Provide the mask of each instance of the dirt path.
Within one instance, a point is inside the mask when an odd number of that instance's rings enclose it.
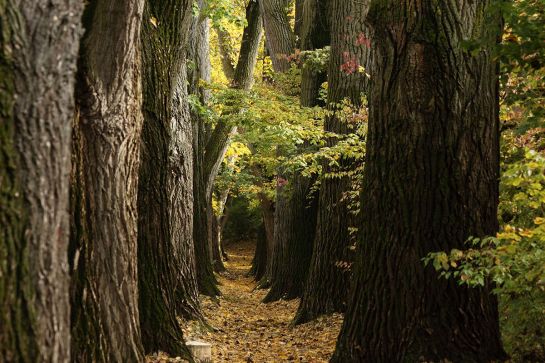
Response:
[[[342,318],[340,315],[322,318],[316,321],[293,328],[289,326],[297,308],[298,301],[283,301],[262,305],[261,301],[267,293],[263,290],[254,290],[255,283],[251,277],[245,276],[250,267],[253,254],[253,245],[249,243],[239,243],[226,248],[230,259],[226,264],[228,272],[219,278],[223,295],[217,303],[205,297],[202,301],[204,314],[212,326],[216,328],[216,332],[208,332],[193,322],[184,329],[186,337],[206,341],[212,343],[213,362],[301,362],[327,362],[334,349]]]

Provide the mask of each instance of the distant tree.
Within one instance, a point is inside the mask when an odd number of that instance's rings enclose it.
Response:
[[[68,253],[69,227],[69,190],[71,125],[74,114],[74,95],[75,74],[81,27],[80,21],[84,2],[74,0],[54,1],[19,0],[15,1],[0,1],[0,359],[4,362],[70,362],[70,323]]]
[[[175,356],[191,357],[185,344],[177,318],[182,297],[180,292],[195,293],[196,289],[183,285],[196,283],[194,276],[195,262],[193,240],[193,165],[192,130],[187,95],[186,49],[191,21],[191,0],[146,0],[142,33],[143,85],[143,105],[144,121],[142,133],[140,176],[138,192],[138,266],[140,297],[140,315],[144,352],[164,351]],[[184,296],[187,301],[195,300],[196,296]]]
[[[327,164],[323,167],[324,176],[320,185],[316,234],[307,283],[295,319],[295,323],[303,323],[324,314],[345,310],[350,282],[350,271],[344,267],[352,260],[350,248],[349,223],[351,219],[345,195],[350,190],[350,179],[346,176],[327,176],[336,171]],[[364,22],[366,7],[356,0],[330,0],[328,8],[331,36],[331,51],[328,72],[328,92],[327,99],[329,114],[326,118],[324,127],[325,131],[342,135],[353,131],[339,109],[339,103],[347,99],[353,107],[359,107],[367,84],[365,72],[361,71],[368,64],[369,50],[366,41],[368,35]],[[344,158],[340,163],[347,167],[355,161]],[[336,143],[336,138],[329,138],[328,147]],[[308,86],[316,90],[316,85]],[[310,96],[315,93],[309,89]]]
[[[199,290],[204,294],[213,296],[219,294],[211,262],[212,251],[209,243],[211,203],[213,186],[232,135],[236,130],[236,125],[220,117],[213,129],[207,128],[202,121],[195,125],[199,140],[193,145],[197,151],[196,160],[201,160],[195,165],[195,169],[194,200],[195,205],[194,212],[195,230],[194,235],[197,261],[197,275],[199,283]],[[257,56],[262,34],[262,17],[259,2],[251,0],[246,8],[246,18],[247,24],[244,29],[240,47],[239,57],[234,72],[234,77],[231,81],[231,86],[237,89],[248,90],[254,85],[254,72]]]
[[[82,41],[76,90],[77,110],[74,122],[72,184],[71,193],[72,221],[70,251],[72,274],[72,360],[80,362],[143,362],[138,306],[137,245],[137,215],[136,208],[140,151],[140,134],[142,127],[142,104],[140,70],[140,27],[144,1],[138,0],[117,1],[98,0],[87,6],[83,19],[86,31]],[[108,16],[115,11],[116,17]]]
[[[312,194],[312,186],[316,180],[302,175],[298,170],[293,171],[286,170],[282,176],[284,183],[279,183],[277,190],[277,206],[275,212],[275,241],[273,249],[272,264],[271,289],[265,298],[264,302],[271,302],[282,298],[291,299],[301,296],[307,278],[316,230],[317,202],[317,196]],[[302,51],[309,51],[329,46],[329,27],[327,23],[327,0],[306,0],[300,10],[300,45]],[[328,78],[325,70],[319,71],[312,67],[306,66],[303,62],[302,71],[300,103],[304,107],[311,107],[317,104],[320,86]],[[309,145],[305,144],[298,148],[300,152],[308,151]]]
[[[213,272],[210,241],[210,226],[209,213],[211,197],[208,193],[208,178],[205,173],[204,162],[206,144],[211,132],[211,124],[193,107],[191,113],[193,132],[193,150],[194,158],[193,169],[194,173],[193,184],[193,238],[195,247],[197,267],[196,271],[199,291],[205,295],[214,296],[219,294],[218,283]],[[200,81],[211,82],[211,68],[209,54],[210,50],[209,33],[209,21],[202,13],[205,2],[201,0],[196,3],[201,11],[193,17],[190,33],[190,41],[188,51],[188,57],[192,63],[192,67],[188,68],[189,82],[189,93],[197,97],[200,103],[205,106],[209,103],[210,92]]]
[[[492,286],[488,284],[481,288],[467,288],[449,280],[439,279],[432,267],[424,267],[422,259],[430,252],[464,248],[464,242],[471,236],[478,237],[495,234],[498,228],[497,216],[499,167],[499,120],[497,64],[490,53],[501,33],[501,18],[490,6],[494,1],[459,1],[455,2],[371,0],[367,21],[372,31],[373,66],[367,156],[362,199],[363,222],[353,291],[332,362],[399,362],[406,361],[497,362],[506,359],[500,339],[496,299],[490,294]]]

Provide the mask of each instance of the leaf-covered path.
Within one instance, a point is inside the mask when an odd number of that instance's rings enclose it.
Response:
[[[228,272],[220,277],[222,295],[217,303],[208,298],[202,300],[204,313],[209,323],[217,330],[213,332],[207,331],[194,322],[184,328],[186,338],[206,341],[212,343],[213,362],[283,362],[287,361],[304,362],[327,362],[333,351],[342,320],[342,315],[323,317],[314,322],[291,328],[290,324],[298,305],[298,301],[281,301],[269,304],[260,303],[266,294],[266,290],[254,290],[255,284],[252,278],[246,276],[251,264],[254,246],[250,243],[238,243],[228,247],[227,252],[230,258],[226,265]]]

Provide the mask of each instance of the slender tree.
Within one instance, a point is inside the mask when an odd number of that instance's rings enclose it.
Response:
[[[348,177],[328,177],[327,173],[334,171],[328,165],[324,165],[325,176],[321,181],[319,196],[318,216],[316,234],[308,278],[303,296],[295,318],[295,323],[302,323],[315,318],[320,315],[345,310],[350,282],[350,271],[342,267],[352,260],[348,227],[350,219],[345,194],[349,189]],[[358,0],[330,0],[328,11],[331,27],[331,51],[328,74],[328,108],[330,112],[325,121],[325,132],[345,134],[350,131],[349,125],[339,114],[337,104],[347,98],[354,107],[361,106],[361,99],[367,83],[365,73],[359,70],[367,64],[368,54],[366,28],[364,24],[365,7]],[[355,161],[342,159],[340,163],[347,167]],[[333,138],[327,142],[332,145],[337,141]]]
[[[210,134],[210,127],[200,114],[193,110],[192,114],[193,132],[194,167],[193,192],[193,217],[194,225],[193,236],[196,252],[198,284],[201,293],[211,296],[219,295],[218,283],[213,273],[212,258],[212,250],[210,244],[210,219],[211,191],[208,187],[209,180],[204,167],[204,162],[207,140]],[[200,80],[210,82],[209,35],[209,20],[198,15],[193,17],[191,32],[191,38],[189,50],[189,56],[194,66],[189,71],[190,83],[189,92],[197,96],[202,104],[206,105],[209,100],[209,91],[200,85]],[[202,9],[204,1],[200,0],[196,4]]]
[[[421,260],[430,252],[463,248],[467,237],[493,235],[498,229],[497,217],[499,166],[499,134],[497,64],[490,53],[501,32],[500,16],[489,8],[493,1],[379,1],[371,0],[367,22],[372,30],[373,67],[367,157],[362,200],[364,215],[353,293],[332,362],[406,362],[421,361],[482,362],[503,361],[505,356],[500,339],[496,301],[490,293],[491,286],[472,288],[458,286],[456,282],[439,279],[432,267],[425,268]],[[475,41],[480,45],[472,52],[463,45]]]
[[[275,72],[287,72],[290,68],[289,56],[293,54],[295,49],[295,37],[290,25],[287,13],[291,0],[260,0],[263,15],[266,40],[266,45],[268,49]]]
[[[82,2],[73,0],[64,1],[4,0],[0,2],[0,259],[0,360],[8,362],[70,362],[69,277],[67,254],[69,235],[69,188],[71,124],[74,113],[74,90],[77,56],[81,32],[80,19],[83,8]]]
[[[204,294],[213,296],[219,294],[211,262],[211,250],[209,246],[209,220],[213,187],[214,181],[217,176],[231,137],[236,130],[236,126],[221,118],[212,130],[200,130],[204,136],[199,141],[199,148],[203,153],[202,160],[197,166],[196,177],[200,178],[196,190],[197,194],[195,203],[199,205],[195,210],[195,215],[199,214],[198,223],[194,227],[199,230],[195,234],[195,244],[197,260],[197,273],[200,291]],[[243,32],[239,55],[232,82],[232,87],[237,89],[248,90],[253,86],[254,80],[253,75],[262,34],[262,18],[259,3],[254,0],[250,0],[246,8],[246,16],[247,24]]]
[[[136,206],[140,136],[142,126],[139,42],[143,0],[128,0],[113,2],[99,0],[87,6],[84,17],[86,31],[81,46],[76,94],[78,107],[74,124],[72,191],[72,222],[70,252],[72,272],[72,357],[77,362],[143,362],[138,305],[137,247],[137,219]],[[107,15],[112,11],[118,15],[114,18]]]
[[[146,352],[161,350],[174,355],[191,357],[183,341],[182,332],[176,318],[181,298],[180,291],[192,292],[196,290],[184,285],[194,283],[193,272],[195,268],[194,250],[192,237],[193,229],[193,169],[192,130],[187,97],[186,49],[191,21],[191,0],[147,0],[145,4],[142,38],[143,60],[143,104],[144,122],[142,134],[140,177],[138,197],[139,228],[138,243],[138,265],[140,288],[140,314],[143,344]],[[189,300],[195,297],[185,296]]]

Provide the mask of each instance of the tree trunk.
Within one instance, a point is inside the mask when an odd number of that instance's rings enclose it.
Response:
[[[300,40],[302,31],[303,19],[303,13],[305,5],[306,1],[308,0],[295,0],[295,13],[294,30],[294,34],[296,38],[296,40],[295,47],[300,48]]]
[[[254,276],[255,281],[260,281],[265,275],[267,263],[267,239],[265,227],[264,222],[260,227],[258,231],[256,246],[254,257],[252,261],[252,266],[249,272],[249,276]]]
[[[300,48],[304,51],[320,49],[330,45],[330,26],[328,23],[328,5],[331,0],[305,0],[302,11],[302,19],[300,41]],[[301,82],[301,92],[300,101],[302,106],[307,107],[312,107],[319,104],[319,91],[321,86],[327,79],[327,70],[317,71],[311,67],[303,66]]]
[[[230,36],[227,31],[216,26],[214,28],[216,32],[218,41],[218,48],[221,60],[222,65],[222,69],[226,78],[231,81],[234,77],[235,71],[234,62],[231,56],[231,50],[228,41]]]
[[[139,223],[138,252],[140,291],[140,312],[143,344],[146,352],[162,350],[172,355],[179,355],[189,358],[190,354],[183,341],[182,332],[176,318],[176,313],[179,307],[180,291],[193,292],[195,261],[192,235],[193,231],[193,172],[192,129],[189,115],[186,84],[185,49],[191,21],[191,0],[147,0],[144,13],[142,44],[143,50],[143,100],[144,120],[138,200]],[[196,296],[185,296],[188,301],[193,300]]]
[[[217,197],[219,215],[216,215],[213,210],[210,204],[209,211],[210,209],[211,233],[210,237],[211,239],[213,267],[216,272],[225,272],[226,270],[224,263],[223,265],[222,244],[222,229],[227,218],[226,211],[226,206],[230,190],[226,189],[221,192]]]
[[[317,198],[308,199],[313,181],[296,173],[292,178],[286,176],[288,184],[284,186],[278,186],[277,199],[275,211],[275,223],[274,232],[275,238],[273,259],[272,263],[273,267],[271,281],[271,289],[264,299],[265,303],[283,299],[292,299],[300,297],[303,292],[304,282],[306,281],[312,253],[316,227]]]
[[[266,44],[270,55],[273,66],[274,72],[287,72],[290,68],[290,63],[289,56],[294,53],[295,45],[295,38],[288,19],[287,12],[291,0],[260,0],[260,4],[262,8],[265,32],[267,40]]]
[[[275,203],[262,193],[259,197],[263,219],[266,241],[266,264],[265,273],[258,284],[258,288],[269,288],[271,285],[271,280],[273,273],[273,260],[275,240],[275,235],[274,231],[275,223]]]
[[[251,89],[254,83],[254,75],[253,75],[257,61],[257,57],[263,31],[263,19],[261,9],[258,0],[251,0],[246,8],[246,16],[247,24],[243,32],[240,49],[239,56],[235,70],[232,86],[235,88],[247,90]]]
[[[421,260],[430,252],[462,249],[468,237],[494,235],[498,228],[497,215],[499,167],[499,134],[497,65],[492,58],[491,50],[501,32],[499,15],[489,8],[491,1],[460,0],[456,2],[412,1],[405,2],[372,0],[368,17],[373,36],[374,66],[367,148],[368,152],[362,197],[364,214],[353,294],[332,362],[406,362],[422,361],[481,362],[504,361],[505,355],[500,341],[496,300],[490,293],[491,286],[469,289],[451,280],[439,279],[432,267],[425,268]],[[475,52],[470,52],[463,44],[469,40],[483,45]]]
[[[313,253],[307,282],[301,302],[295,318],[295,323],[302,323],[313,319],[321,315],[345,310],[350,282],[350,270],[345,267],[353,258],[350,250],[349,223],[350,219],[345,194],[349,189],[349,177],[330,177],[326,175],[322,179],[320,188],[317,227]],[[359,72],[359,67],[366,64],[368,56],[368,49],[365,43],[360,41],[367,34],[363,23],[365,8],[355,0],[331,0],[329,10],[331,25],[331,54],[328,75],[328,108],[332,113],[325,119],[325,131],[340,134],[351,132],[348,123],[340,117],[337,111],[337,104],[346,98],[356,107],[361,106],[361,97],[366,85],[365,73]],[[349,167],[354,160],[341,160],[342,166]],[[335,171],[325,164],[323,169],[326,174]],[[336,140],[328,140],[330,146]]]
[[[74,124],[73,165],[71,198],[73,221],[71,232],[70,255],[72,274],[72,359],[79,362],[143,362],[138,305],[137,248],[137,218],[136,209],[140,134],[142,126],[139,41],[143,4],[142,0],[129,0],[114,2],[99,0],[88,6],[84,14],[86,32],[82,44],[76,93],[78,109]],[[107,15],[113,11],[117,14],[115,19]]]
[[[264,302],[271,302],[282,298],[291,299],[301,296],[308,273],[315,235],[317,208],[316,204],[317,198],[312,197],[312,202],[308,199],[313,180],[303,177],[298,170],[287,176],[288,186],[277,188],[277,206],[275,212],[275,244],[272,264],[274,268],[271,279],[271,289],[265,298]],[[312,50],[316,47],[324,47],[329,44],[329,29],[324,19],[327,19],[327,13],[326,0],[307,0],[302,10],[301,39],[302,50]],[[317,72],[307,66],[302,69],[302,91],[300,99],[302,107],[311,107],[316,105],[320,86],[326,79],[326,72]],[[308,144],[299,149],[308,148]]]
[[[78,1],[0,1],[0,262],[0,358],[8,362],[70,362],[69,277],[67,254],[69,235],[69,189],[71,124],[74,113],[74,100],[73,93],[79,40],[81,33],[80,20],[83,4]]]
[[[215,296],[220,294],[213,271],[212,260],[212,251],[209,243],[210,233],[208,185],[211,171],[207,170],[205,162],[206,145],[210,136],[209,130],[207,130],[206,121],[197,112],[192,112],[193,130],[194,171],[193,192],[193,204],[194,208],[193,221],[194,225],[193,236],[196,256],[198,288],[201,293],[210,296]],[[210,82],[209,35],[209,25],[208,19],[193,17],[189,52],[189,56],[195,67],[189,72],[190,78],[190,93],[199,96],[200,102],[204,105],[208,104],[210,92],[200,85],[200,80]],[[197,3],[202,9],[204,2],[201,0]]]
[[[236,127],[223,120],[219,120],[213,131],[204,135],[202,123],[197,123],[195,134],[199,135],[198,144],[193,145],[201,151],[195,157],[200,160],[195,171],[195,192],[194,201],[195,205],[194,218],[196,222],[195,241],[197,260],[197,274],[201,293],[212,296],[220,294],[211,263],[211,255],[208,243],[208,207],[214,181],[218,173],[232,134],[236,131]],[[251,0],[246,10],[247,25],[244,30],[239,57],[232,84],[233,88],[250,89],[254,81],[253,75],[262,32],[262,22],[259,4]]]

